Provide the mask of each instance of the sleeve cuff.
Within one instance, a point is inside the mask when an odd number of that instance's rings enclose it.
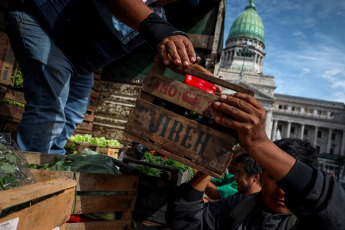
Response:
[[[286,176],[276,184],[280,187],[287,193],[297,193],[302,192],[308,187],[312,180],[313,176],[313,168],[303,163],[298,160],[296,160],[296,162],[292,168]]]
[[[201,200],[204,193],[205,192],[202,192],[193,188],[193,187],[188,184],[187,192],[186,193],[183,198],[184,198],[185,201],[190,202],[195,202],[193,201]]]

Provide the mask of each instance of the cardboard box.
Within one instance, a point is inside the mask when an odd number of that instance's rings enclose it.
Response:
[[[176,80],[163,76],[166,67],[160,63],[156,62],[148,77],[144,81],[142,91],[138,97],[135,108],[132,113],[125,128],[125,135],[135,141],[142,144],[155,151],[214,177],[221,178],[225,172],[231,160],[233,149],[238,142],[237,135],[235,131],[216,124],[212,121],[218,112],[213,108],[212,103],[219,100],[219,96],[209,93]],[[252,91],[189,68],[180,67],[174,71],[184,75],[187,73],[213,83],[232,90],[238,92],[248,93],[254,95]],[[207,122],[201,123],[183,116],[177,111],[193,111],[203,116]],[[169,107],[162,108],[156,104],[157,98],[164,101]]]
[[[13,51],[10,45],[9,39],[6,33],[5,32],[0,30],[0,83],[6,85],[13,86],[15,82],[11,80],[11,77],[14,66],[15,59]]]
[[[25,207],[19,210],[0,218],[0,229],[11,229],[30,230],[34,229],[39,230],[43,230],[52,229],[65,223],[71,214],[75,191],[76,181],[70,179],[54,178],[53,180],[49,180],[3,191],[0,192],[1,199],[0,200],[0,211],[3,212],[9,208],[14,208],[21,206]]]

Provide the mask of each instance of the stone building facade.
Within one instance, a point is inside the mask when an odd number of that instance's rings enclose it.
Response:
[[[263,74],[263,67],[265,55],[264,28],[261,18],[256,11],[256,7],[253,0],[249,0],[249,4],[245,8],[244,12],[238,16],[231,27],[223,52],[220,63],[215,70],[215,75],[220,78],[251,89],[255,92],[255,97],[267,111],[266,128],[267,135],[273,140],[287,137],[304,139],[310,141],[316,148],[323,158],[319,158],[320,165],[325,170],[337,175],[341,181],[345,163],[345,107],[344,103],[277,94],[274,93],[276,86],[273,76]]]

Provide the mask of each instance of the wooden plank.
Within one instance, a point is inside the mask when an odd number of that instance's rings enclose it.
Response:
[[[52,229],[64,223],[68,220],[71,213],[73,202],[74,192],[74,188],[70,188],[57,195],[43,200],[38,203],[0,219],[0,223],[19,218],[18,225],[16,229],[25,230],[43,230]],[[19,197],[23,195],[12,191],[14,193]],[[36,192],[31,189],[29,190],[34,193],[40,192],[38,191]],[[54,187],[54,183],[49,186]],[[25,186],[21,189],[26,190]]]
[[[251,90],[243,87],[239,85],[235,84],[229,82],[218,78],[209,74],[207,74],[196,69],[192,69],[191,67],[187,67],[179,66],[177,67],[171,64],[170,63],[169,68],[175,72],[183,75],[188,74],[201,78],[207,81],[221,86],[232,90],[238,92],[249,94],[253,96],[254,92]],[[150,75],[154,75],[159,74],[151,70]],[[158,61],[156,59],[155,66]]]
[[[122,220],[106,221],[91,222],[79,223],[67,223],[66,226],[65,230],[104,230],[108,229],[121,230],[129,230],[130,228],[131,223],[131,219],[120,219]]]
[[[155,74],[152,74],[144,80],[143,91],[183,107],[187,109],[192,110],[207,117],[211,118],[215,118],[215,116],[221,113],[212,106],[215,101],[219,101],[219,96],[214,95],[197,88],[193,87],[181,82]],[[142,98],[144,94],[143,92],[140,96]]]
[[[24,111],[24,107],[18,106],[19,105],[9,104],[4,102],[0,102],[0,116],[1,116],[13,119],[20,121],[22,118]]]
[[[48,181],[54,179],[60,178],[71,179],[75,178],[76,181],[78,181],[77,188],[76,186],[77,191],[137,191],[139,175],[119,175],[103,174],[72,172],[63,171],[45,170],[30,169],[30,171],[33,175],[38,181]]]
[[[69,188],[73,188],[76,184],[76,181],[72,180],[68,180],[63,178],[56,178],[55,180],[51,180],[23,186],[24,187],[19,187],[4,191],[1,191],[1,196],[2,198],[0,204],[0,210],[1,210],[33,200],[48,195],[55,193],[60,192]]]
[[[95,196],[77,196],[76,205],[74,212],[74,214],[91,213],[114,212],[130,211],[134,210],[135,203],[136,199],[136,195],[115,195],[103,196],[99,196],[93,195]]]
[[[20,91],[8,88],[8,89],[5,95],[5,98],[15,101],[25,104],[26,102],[25,98],[24,97],[24,93]]]
[[[218,131],[194,121],[188,119],[173,112],[166,110],[138,98],[136,106],[126,127],[125,132],[136,136],[143,140],[138,142],[141,143],[144,141],[154,143],[158,152],[162,149],[166,148],[171,153],[183,156],[192,162],[206,165],[215,160],[219,162],[218,167],[212,169],[219,173],[225,172],[227,165],[231,159],[231,151],[233,147],[237,142],[235,135],[232,135]]]

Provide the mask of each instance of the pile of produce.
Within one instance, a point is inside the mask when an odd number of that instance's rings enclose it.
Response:
[[[9,146],[1,144],[0,145],[0,191],[9,189],[17,187],[21,185],[31,183],[29,177],[25,164],[20,160],[19,155],[16,155],[13,150]]]
[[[189,172],[190,178],[187,180],[190,180],[194,175],[193,169],[192,168],[181,163],[170,158],[168,158],[159,154],[157,154],[153,151],[146,151],[143,156],[142,160],[153,164],[165,166],[172,168],[174,168],[178,170],[180,174],[182,174],[186,171],[188,170]],[[157,177],[161,177],[165,174],[169,173],[163,170],[162,170],[147,166],[137,165],[136,168],[142,173],[151,176]]]
[[[92,137],[92,135],[87,134],[85,135],[75,135],[70,137],[69,141],[77,143],[80,142],[93,144],[97,145],[101,147],[114,146],[121,146],[120,142],[116,140],[109,140],[104,137]]]

